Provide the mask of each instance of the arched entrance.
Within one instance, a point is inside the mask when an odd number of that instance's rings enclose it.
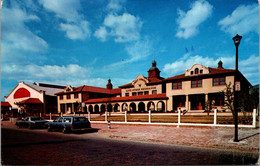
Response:
[[[155,106],[154,102],[150,101],[147,105],[147,110],[155,111],[153,110],[155,110]]]
[[[157,111],[162,112],[166,111],[165,110],[165,105],[163,101],[159,101],[157,104]]]
[[[122,110],[124,111],[128,111],[128,107],[127,103],[123,103],[122,106]]]
[[[113,108],[112,110],[112,104],[108,104],[107,106],[107,110],[108,112],[112,112]]]
[[[136,104],[135,103],[131,103],[130,106],[130,112],[136,112]]]
[[[117,102],[114,106],[114,112],[119,112],[120,110],[119,111],[120,106]]]
[[[101,106],[101,111],[103,114],[106,110],[106,107],[103,103]]]
[[[138,112],[145,112],[145,104],[142,102],[141,101],[138,105]]]
[[[89,105],[89,109],[88,109],[90,113],[93,113],[93,106],[91,105]]]
[[[94,112],[98,113],[99,111],[99,106],[97,105],[95,105],[94,110]]]

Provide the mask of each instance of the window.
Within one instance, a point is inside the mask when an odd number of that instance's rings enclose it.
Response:
[[[199,70],[197,67],[195,70],[195,74],[198,74]]]
[[[225,85],[226,84],[225,79],[225,77],[221,77],[217,78],[213,78],[213,86],[221,85]]]
[[[152,90],[152,94],[157,94],[157,90]]]
[[[173,83],[172,84],[172,89],[182,89],[182,82],[175,82]]]
[[[61,95],[60,98],[60,100],[63,100],[63,95]]]
[[[67,94],[67,99],[71,99],[71,95],[69,94]]]
[[[203,70],[200,70],[200,74],[203,74]]]
[[[78,98],[78,93],[75,93],[74,96],[75,99]]]
[[[149,91],[144,91],[144,95],[149,95]]]
[[[138,95],[143,95],[143,92],[138,92]]]
[[[193,75],[193,71],[191,71],[190,74]]]
[[[193,88],[198,87],[202,87],[202,80],[192,80],[191,83],[191,87]]]
[[[137,93],[136,92],[132,92],[132,96],[137,96]]]
[[[125,93],[125,96],[129,96],[129,93]]]

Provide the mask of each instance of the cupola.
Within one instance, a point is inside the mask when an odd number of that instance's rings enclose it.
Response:
[[[108,79],[108,82],[106,86],[107,89],[113,89],[113,86],[111,82],[111,79]]]
[[[220,60],[218,63],[218,68],[220,69],[224,69],[223,66],[223,62]]]
[[[160,71],[156,66],[156,61],[154,60],[153,59],[152,66],[149,70],[148,73],[148,77],[151,78],[159,78],[160,76]]]

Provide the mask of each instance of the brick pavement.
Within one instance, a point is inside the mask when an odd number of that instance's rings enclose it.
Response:
[[[244,151],[255,152],[259,152],[259,128],[255,129],[247,128],[239,128],[239,132],[238,134],[240,142],[237,143],[233,142],[234,132],[234,128],[218,127],[193,127],[181,126],[178,128],[175,126],[169,126],[147,125],[131,125],[111,124],[112,129],[108,129],[107,124],[102,124],[92,123],[92,128],[98,128],[100,132],[92,134],[102,137],[116,139],[123,139],[135,141],[139,141],[160,143],[173,144],[193,146],[200,147],[205,147],[221,149],[226,149]],[[1,125],[9,125],[11,128],[15,124],[8,121],[1,121]]]

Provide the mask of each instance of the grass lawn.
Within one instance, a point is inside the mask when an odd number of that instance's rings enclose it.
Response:
[[[194,115],[183,115],[185,116],[181,116],[181,123],[188,123],[207,124],[213,124],[214,122],[214,116],[210,116]],[[151,120],[151,122],[158,123],[178,123],[178,116],[170,115],[152,115]],[[127,122],[147,122],[149,121],[148,117],[149,119],[148,115],[140,115],[136,114],[138,115],[127,115]],[[233,124],[233,117],[231,116],[218,116],[217,119],[217,124]],[[113,116],[109,116],[106,118],[112,122],[114,121],[119,122],[124,122],[125,120],[125,116],[123,115],[111,115]],[[241,124],[246,124],[251,125],[252,123],[252,117],[250,116],[248,117],[239,117],[238,121],[240,125]],[[91,117],[91,121],[105,121],[105,117],[104,115],[102,116]]]

